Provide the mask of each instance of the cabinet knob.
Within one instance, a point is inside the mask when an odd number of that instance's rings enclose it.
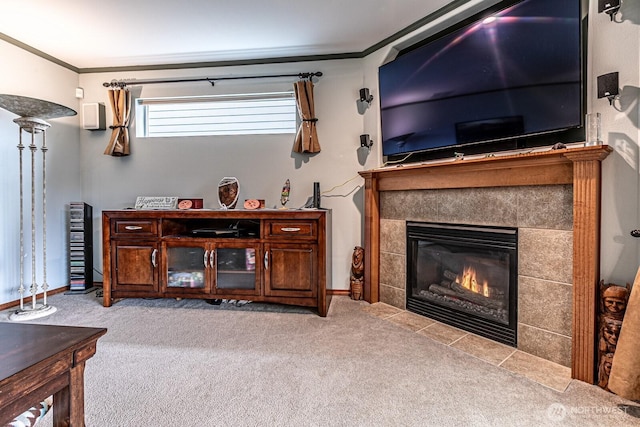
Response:
[[[130,231],[134,231],[141,230],[142,228],[142,226],[138,226],[128,225],[130,226],[125,226],[125,229]]]
[[[281,231],[286,232],[297,232],[301,230],[299,227],[283,227],[282,226]]]
[[[265,251],[264,258],[264,264],[265,270],[268,270],[268,266],[269,262],[268,258],[269,256],[269,251]]]

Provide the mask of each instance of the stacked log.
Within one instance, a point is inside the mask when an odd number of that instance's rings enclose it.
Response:
[[[445,271],[443,274],[444,277],[451,280],[451,282],[445,281],[444,280],[438,284],[431,284],[429,287],[429,291],[435,294],[465,300],[473,303],[479,305],[494,309],[500,309],[504,308],[504,303],[502,302],[472,291],[462,286],[457,280],[458,275],[450,271]]]

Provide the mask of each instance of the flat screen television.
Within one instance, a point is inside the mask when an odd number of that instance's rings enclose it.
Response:
[[[451,156],[456,152],[474,154],[574,142],[584,140],[584,50],[580,0],[512,0],[502,2],[399,53],[395,59],[379,68],[379,95],[381,111],[382,150],[388,161],[401,160],[414,161]]]

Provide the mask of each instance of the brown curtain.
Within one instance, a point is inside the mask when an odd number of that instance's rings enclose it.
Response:
[[[318,139],[316,125],[318,119],[315,116],[313,89],[313,82],[309,80],[303,80],[294,83],[294,89],[297,106],[302,122],[297,132],[293,148],[293,152],[304,153],[317,153],[321,151]]]
[[[128,126],[130,117],[131,105],[131,97],[129,89],[115,89],[109,90],[109,98],[113,113],[113,125],[109,127],[113,131],[108,145],[103,154],[114,156],[126,156],[130,155]]]

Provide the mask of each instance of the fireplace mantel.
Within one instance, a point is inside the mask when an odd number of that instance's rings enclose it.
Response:
[[[601,163],[612,150],[610,146],[603,145],[517,154],[500,155],[475,159],[443,161],[411,165],[400,165],[359,172],[365,180],[365,272],[364,299],[371,303],[379,301],[380,218],[379,193],[385,191],[524,186],[573,184],[573,319],[571,377],[593,384],[595,380],[597,324],[597,304],[600,256],[600,209]]]

